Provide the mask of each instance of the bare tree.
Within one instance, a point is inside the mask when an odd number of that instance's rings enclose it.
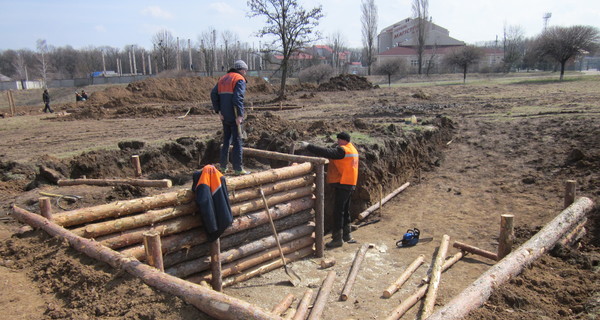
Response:
[[[166,70],[173,68],[174,61],[176,57],[176,40],[173,36],[170,31],[166,30],[161,30],[156,33],[152,38],[152,42],[154,46],[154,58],[159,60],[158,65],[161,66],[160,72]]]
[[[467,45],[451,52],[445,56],[445,61],[447,65],[452,66],[458,67],[462,70],[463,74],[463,83],[467,82],[466,81],[466,77],[469,66],[478,62],[483,55],[483,53],[481,49],[477,47]]]
[[[36,45],[38,53],[37,57],[40,64],[40,75],[41,73],[44,88],[48,87],[47,86],[48,75],[49,67],[48,61],[47,61],[49,50],[47,43],[45,39],[38,39],[36,43]]]
[[[575,25],[577,26],[564,27],[556,26],[547,28],[537,39],[535,47],[536,51],[541,56],[547,56],[557,61],[560,65],[560,80],[563,80],[565,66],[568,61],[586,53],[594,51],[598,49],[598,42],[600,38],[599,32],[597,28],[590,26]]]
[[[229,69],[233,62],[233,61],[237,55],[238,48],[237,47],[239,42],[237,35],[230,31],[226,30],[221,33],[221,37],[224,48],[224,58],[223,64],[225,69]]]
[[[334,70],[330,65],[324,64],[319,64],[304,69],[299,73],[298,77],[301,82],[316,82],[317,85],[331,76]]]
[[[503,35],[503,45],[504,56],[503,58],[504,70],[507,74],[516,64],[517,66],[522,59],[524,52],[524,34],[523,29],[519,26],[506,26],[505,24]]]
[[[328,38],[328,43],[332,50],[331,64],[335,71],[339,72],[342,66],[342,61],[340,61],[340,57],[345,49],[345,41],[343,36],[340,31],[336,31],[335,33],[331,34]]]
[[[376,61],[376,48],[375,43],[377,35],[377,8],[375,4],[374,0],[362,0],[361,7],[362,39],[364,51],[365,56],[364,56],[368,69],[368,75],[371,75],[371,68],[372,64]]]
[[[17,51],[12,63],[15,70],[16,75],[18,75],[18,79],[21,80],[28,80],[27,65],[24,54],[21,49],[21,52]]]
[[[428,27],[429,23],[428,19],[428,0],[413,0],[412,6],[413,16],[416,21],[416,29],[417,35],[416,44],[418,67],[418,74],[422,74],[423,62],[423,58],[426,47],[426,42],[428,31]]]
[[[318,38],[319,34],[314,29],[318,24],[319,19],[323,17],[321,5],[306,11],[296,0],[248,0],[247,4],[250,10],[248,14],[251,17],[262,16],[266,18],[266,25],[257,33],[262,37],[271,35],[275,37],[272,44],[283,56],[280,67],[282,74],[279,94],[278,98],[284,100],[289,61],[293,54],[310,43]]]
[[[407,64],[405,59],[401,58],[397,58],[395,59],[387,59],[378,63],[375,72],[382,75],[387,75],[388,79],[388,86],[391,86],[391,77],[395,75],[402,75],[406,74],[408,69]]]

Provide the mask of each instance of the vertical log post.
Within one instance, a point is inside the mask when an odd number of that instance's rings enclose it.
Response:
[[[279,316],[280,315],[286,311],[293,302],[295,300],[295,296],[291,293],[289,293],[271,310],[271,314],[272,313]]]
[[[425,255],[421,254],[410,264],[397,280],[386,289],[383,293],[383,298],[390,298],[406,281],[416,270],[424,261],[424,256]]]
[[[320,319],[320,317],[323,311],[334,282],[336,275],[335,271],[332,270],[328,272],[327,276],[318,292],[317,296],[310,314],[307,320],[316,320]]]
[[[568,207],[569,206],[575,201],[576,191],[576,180],[567,180],[565,186],[564,204],[564,208],[563,209]]]
[[[340,297],[340,301],[346,301],[350,293],[354,283],[362,262],[367,251],[370,246],[369,244],[363,244],[357,252],[349,273],[345,284]]]
[[[164,272],[164,268],[162,252],[162,248],[160,236],[160,233],[154,230],[151,230],[143,234],[145,239],[143,241],[147,259],[148,264]]]
[[[210,243],[210,262],[212,278],[211,279],[211,285],[215,291],[221,292],[223,287],[222,280],[222,275],[220,253],[220,239],[216,239],[216,240]]]
[[[307,289],[298,305],[297,309],[294,315],[293,320],[304,320],[310,304],[313,294],[313,290],[311,289]]]
[[[501,226],[500,230],[499,243],[497,255],[498,260],[500,260],[506,256],[511,252],[515,236],[514,235],[514,226],[513,221],[514,215],[506,214],[501,215]]]
[[[325,176],[324,164],[315,164],[317,173],[316,178],[316,188],[315,193],[316,197],[315,212],[315,221],[316,225],[315,232],[315,243],[316,251],[315,253],[317,258],[322,258],[324,255],[324,191],[325,187],[324,182],[324,174]]]
[[[429,285],[425,299],[424,304],[422,319],[425,319],[430,316],[433,312],[434,307],[438,289],[441,278],[442,269],[447,252],[450,240],[448,235],[443,235],[443,237],[435,260],[432,268],[432,272]]]
[[[39,201],[39,206],[41,215],[47,219],[52,221],[52,216],[51,201],[49,197],[40,197],[38,201]]]
[[[141,165],[140,162],[139,155],[132,155],[131,158],[132,165],[134,170],[134,173],[135,177],[141,177],[142,173]]]

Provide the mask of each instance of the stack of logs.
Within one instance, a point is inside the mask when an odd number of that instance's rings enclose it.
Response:
[[[220,238],[223,285],[228,286],[281,266],[281,262],[259,190],[262,189],[267,198],[270,214],[275,222],[284,254],[291,261],[313,254],[315,225],[313,209],[315,205],[315,165],[309,162],[301,164],[283,168],[264,171],[250,175],[227,178],[227,185],[234,221],[225,231]],[[53,214],[50,219],[79,236],[93,239],[105,246],[142,261],[147,260],[143,242],[144,234],[151,231],[160,233],[165,272],[172,275],[194,282],[210,281],[210,246],[194,201],[194,195],[191,190],[182,190],[149,197],[112,203]]]

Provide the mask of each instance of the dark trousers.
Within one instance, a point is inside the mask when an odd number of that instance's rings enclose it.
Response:
[[[339,188],[335,188],[335,196],[333,214],[333,229],[334,231],[342,229],[344,225],[347,225],[351,223],[351,219],[349,210],[351,199],[352,190],[348,189]]]
[[[45,105],[45,107],[43,111],[44,113],[49,112],[53,113],[52,112],[54,111],[50,108],[50,106],[49,102],[46,102]]]
[[[242,170],[242,143],[236,123],[231,124],[228,122],[223,121],[223,138],[222,147],[220,155],[220,164],[221,168],[226,168],[228,162],[229,156],[229,149],[231,143],[233,146],[231,157],[232,163],[234,170],[238,171]]]

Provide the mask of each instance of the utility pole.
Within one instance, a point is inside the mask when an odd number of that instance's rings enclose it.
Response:
[[[142,56],[141,55],[142,65],[142,74],[145,75],[146,75],[145,57],[145,50],[142,50],[141,54]]]
[[[129,64],[130,68],[130,74],[133,73],[133,69],[132,56],[131,51],[128,51]]]
[[[102,60],[103,70],[103,74],[105,77],[106,73],[106,69],[105,58],[105,53],[104,48],[101,52]]]
[[[151,75],[152,75],[152,69],[151,58],[151,54],[149,54],[148,57],[148,70],[149,68],[148,74]]]
[[[188,52],[189,66],[189,70],[192,71],[193,71],[192,54],[191,45],[191,41],[192,40],[188,39]]]
[[[135,48],[133,44],[131,47],[132,49],[133,71],[134,74],[137,75],[137,68],[135,54]]]

